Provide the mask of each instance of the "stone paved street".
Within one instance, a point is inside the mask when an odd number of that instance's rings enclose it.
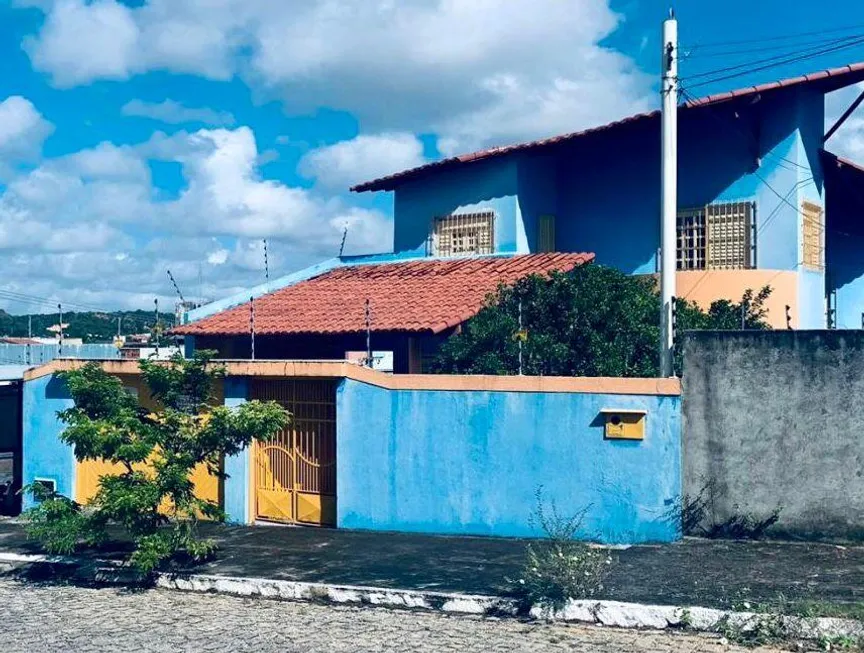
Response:
[[[0,580],[0,600],[4,606],[3,625],[0,629],[0,650],[5,653],[41,651],[146,651],[178,653],[184,651],[262,651],[335,653],[353,651],[459,652],[482,651],[560,651],[604,653],[737,651],[714,638],[557,625],[537,624],[368,608],[351,608],[160,591],[133,592],[114,589],[94,589],[66,586],[27,586],[11,580]]]

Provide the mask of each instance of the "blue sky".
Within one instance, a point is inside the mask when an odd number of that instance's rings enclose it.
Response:
[[[348,225],[347,253],[387,251],[392,243],[392,198],[388,195],[351,195],[349,185],[450,154],[570,131],[656,107],[660,25],[668,2],[627,0],[13,0],[0,0],[0,251],[0,306],[15,312],[47,310],[61,300],[69,307],[148,308],[154,299],[174,300],[165,270],[171,269],[187,296],[214,299],[263,280],[262,238],[269,239],[271,275],[286,273],[336,254],[344,227]],[[692,95],[700,95],[864,59],[864,4],[857,1],[683,0],[675,4],[684,54],[681,74]],[[711,70],[798,52],[814,56],[712,84]],[[864,118],[855,117],[830,143],[835,150],[864,161]],[[837,115],[857,92],[851,88],[828,99],[828,115]]]

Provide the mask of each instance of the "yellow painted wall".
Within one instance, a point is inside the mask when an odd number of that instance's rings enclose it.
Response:
[[[727,299],[737,303],[747,289],[752,289],[755,293],[768,284],[773,290],[765,305],[768,310],[767,321],[775,328],[786,328],[785,306],[790,305],[792,328],[798,327],[798,277],[795,271],[761,270],[711,270],[709,271],[680,271],[676,273],[676,295],[694,302],[704,309],[709,308],[711,303],[719,299]]]
[[[100,478],[106,474],[116,474],[123,471],[123,466],[103,460],[87,460],[76,464],[75,490],[75,500],[80,503],[85,504],[92,500],[98,490]],[[197,498],[208,500],[218,504],[221,504],[221,480],[217,477],[210,474],[205,465],[200,465],[193,470],[192,478]],[[125,387],[133,388],[137,391],[141,404],[146,408],[150,409],[154,408],[155,404],[142,382],[140,375],[125,375],[119,375]],[[223,403],[223,387],[221,381],[216,386],[217,404]]]

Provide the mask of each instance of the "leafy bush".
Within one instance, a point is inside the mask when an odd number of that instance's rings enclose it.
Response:
[[[552,610],[562,609],[568,600],[590,598],[597,595],[603,588],[603,583],[613,559],[606,550],[591,547],[574,539],[582,526],[587,508],[570,517],[561,517],[553,501],[547,511],[542,500],[542,491],[538,490],[535,518],[547,538],[527,545],[526,558],[519,578],[513,583],[513,592],[525,609],[535,605]]]
[[[81,547],[95,545],[105,540],[108,525],[120,526],[135,545],[129,561],[142,572],[148,572],[180,551],[199,561],[213,552],[214,543],[198,538],[198,519],[222,520],[225,516],[217,503],[196,497],[191,475],[196,466],[205,465],[210,474],[225,479],[221,466],[222,457],[237,454],[256,439],[265,441],[289,423],[290,415],[275,402],[250,401],[234,408],[214,405],[213,384],[225,374],[224,368],[212,363],[213,352],[201,351],[188,361],[178,354],[167,363],[147,360],[140,361],[142,377],[158,407],[151,413],[139,405],[137,398],[126,392],[119,379],[106,373],[96,361],[62,374],[74,401],[74,407],[58,413],[67,426],[60,439],[73,447],[77,461],[102,459],[122,466],[122,472],[102,476],[96,496],[86,507],[39,487],[29,488],[39,503],[26,513],[28,533],[50,553],[68,554]]]
[[[659,373],[658,354],[660,303],[654,278],[628,275],[614,268],[588,263],[569,272],[525,277],[489,296],[483,309],[466,323],[461,331],[444,342],[432,367],[433,373],[518,375],[521,343],[522,372],[527,375],[653,377]],[[765,303],[772,291],[766,287],[755,294],[749,289],[736,304],[727,300],[715,301],[706,312],[685,298],[676,301],[677,331],[716,329],[741,329],[743,320],[745,329],[767,329]],[[675,347],[676,370],[681,371],[683,358],[679,347]]]

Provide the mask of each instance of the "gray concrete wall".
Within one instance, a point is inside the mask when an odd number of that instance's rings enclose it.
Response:
[[[782,511],[776,529],[793,535],[864,538],[864,331],[777,331],[769,332],[690,332],[684,336],[683,413],[685,495],[694,496],[711,481],[714,489],[713,519],[723,521],[737,513],[763,518],[779,507]]]

